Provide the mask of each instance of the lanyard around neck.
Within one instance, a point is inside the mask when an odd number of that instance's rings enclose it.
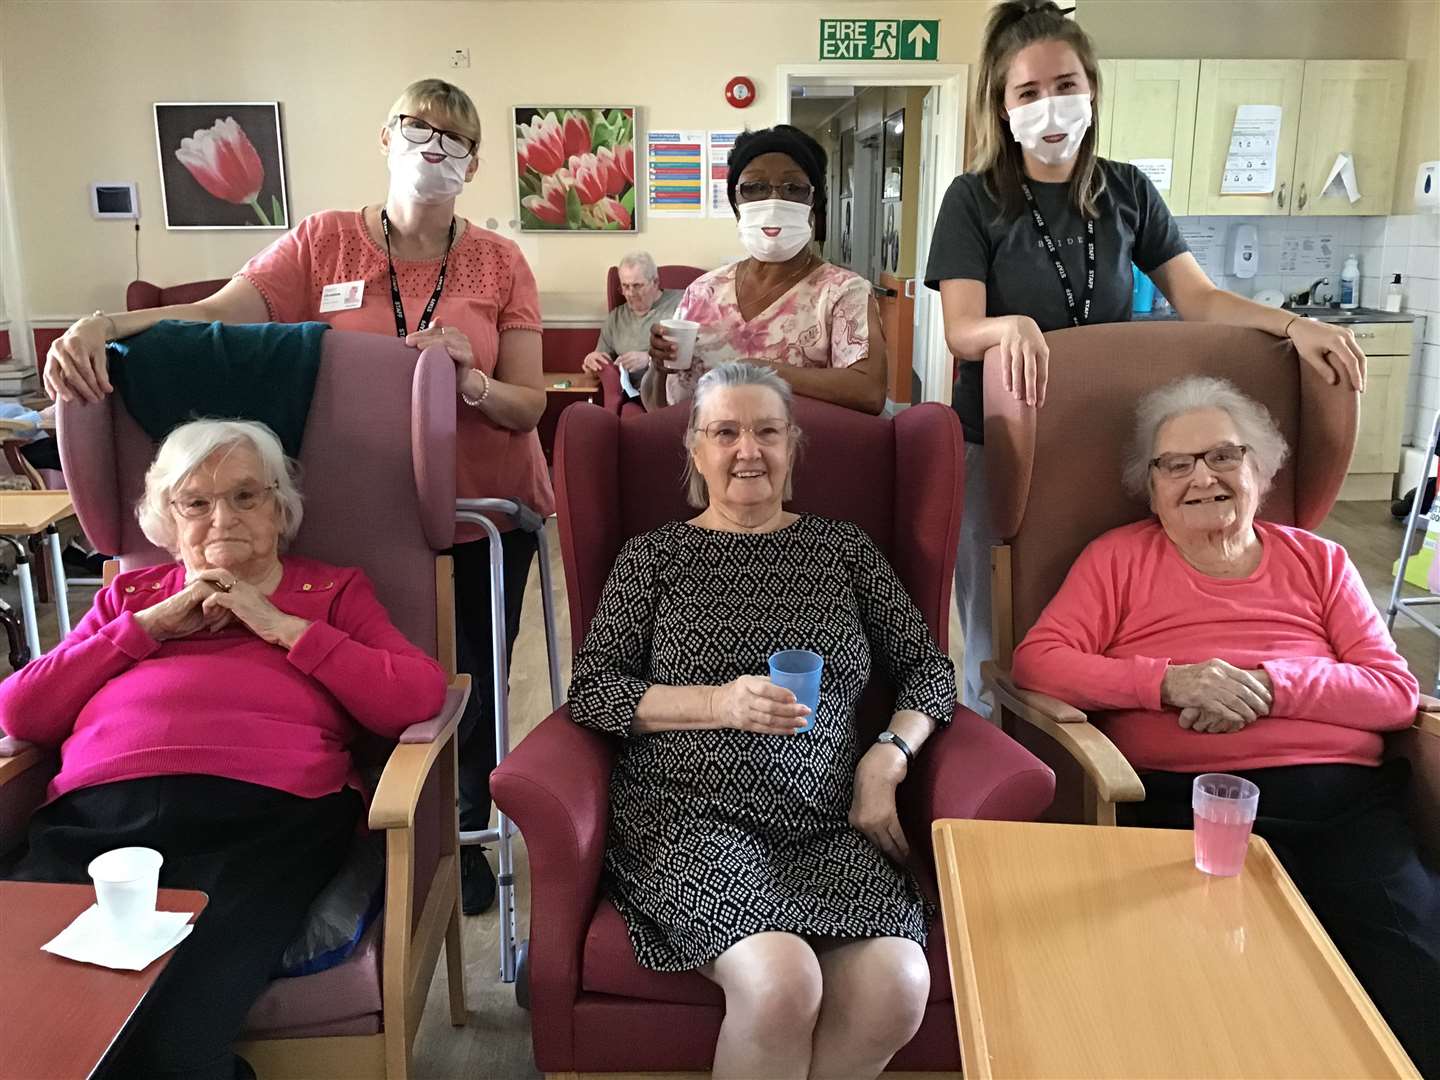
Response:
[[[1060,256],[1059,249],[1041,213],[1029,184],[1022,181],[1021,185],[1035,226],[1050,257],[1063,289],[1071,323],[1075,326],[1081,326],[1088,322],[1092,302],[1096,273],[1095,227],[1094,218],[1086,217],[1085,266],[1086,276],[1083,301],[1077,301],[1076,291]]]
[[[397,336],[403,340],[408,334],[401,296],[391,254],[390,227],[387,211],[383,208],[379,211],[382,231],[386,243],[387,261]],[[431,323],[434,310],[443,291],[450,250],[453,245],[455,234],[455,220],[452,216],[445,252],[442,258],[437,280],[432,294],[417,325],[417,332],[424,331]]]

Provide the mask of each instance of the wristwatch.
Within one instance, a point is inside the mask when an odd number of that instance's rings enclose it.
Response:
[[[892,745],[901,751],[907,759],[907,767],[914,763],[914,753],[905,741],[894,732],[886,730],[877,735],[876,743]]]

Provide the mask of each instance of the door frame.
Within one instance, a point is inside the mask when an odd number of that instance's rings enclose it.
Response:
[[[776,123],[791,123],[791,91],[793,84],[826,85],[938,87],[937,116],[948,119],[940,125],[938,149],[930,176],[921,179],[931,189],[934,207],[938,207],[952,179],[963,171],[969,66],[964,64],[914,63],[814,63],[777,66]],[[938,302],[933,304],[932,333],[916,338],[930,342],[923,365],[911,364],[921,371],[923,399],[950,403],[953,362],[946,346]],[[923,222],[919,226],[922,231],[930,227]]]

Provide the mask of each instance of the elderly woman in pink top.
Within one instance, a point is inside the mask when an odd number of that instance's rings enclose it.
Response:
[[[106,373],[105,341],[129,337],[166,318],[231,323],[326,321],[337,329],[397,335],[416,348],[444,344],[459,369],[457,490],[461,498],[516,498],[544,516],[554,511],[554,495],[536,429],[545,407],[538,294],[533,274],[515,243],[455,215],[455,200],[476,173],[481,132],[478,111],[464,90],[431,78],[406,87],[379,133],[379,149],[390,167],[389,193],[383,203],[313,214],[249,261],[218,293],[197,303],[81,319],[51,346],[44,374],[51,395],[93,400],[112,389]],[[459,525],[454,551],[459,663],[480,688],[492,683],[488,543],[478,526]],[[461,827],[486,829],[490,815],[488,777],[494,766],[493,694],[478,692],[471,697],[460,731]],[[536,547],[534,535],[502,523],[508,651],[518,632],[525,586]],[[463,847],[464,912],[475,915],[492,904],[496,885],[482,848]]]
[[[316,895],[339,869],[362,814],[350,744],[363,728],[390,739],[439,711],[446,691],[443,671],[392,624],[362,572],[280,554],[301,523],[301,498],[277,437],[261,423],[201,420],[178,427],[166,440],[148,472],[138,515],[147,538],[175,554],[177,562],[123,573],[97,595],[92,609],[59,647],[0,682],[0,729],[14,737],[60,750],[60,769],[31,825],[28,852],[12,876],[25,880],[84,882],[90,859],[112,848],[140,845],[162,853],[161,886],[204,890],[209,906],[154,991],[118,1065],[121,1075],[227,1079],[255,1074],[228,1049]]]
[[[658,325],[651,333],[651,365],[641,384],[641,397],[650,410],[692,398],[698,379],[715,366],[741,360],[771,366],[799,394],[871,413],[879,413],[885,404],[886,359],[883,332],[868,280],[858,274],[827,262],[813,250],[812,240],[826,234],[826,152],[810,135],[788,124],[744,133],[738,137],[729,157],[727,193],[738,220],[739,238],[749,256],[701,276],[686,289],[674,316],[700,324],[690,368],[679,372],[668,369],[676,348]]]
[[[1158,827],[1190,827],[1192,780],[1200,772],[1227,772],[1249,777],[1261,790],[1255,832],[1266,838],[1423,1073],[1440,1076],[1440,879],[1421,862],[1403,808],[1409,765],[1402,759],[1382,763],[1382,735],[1413,723],[1419,691],[1343,547],[1302,530],[1255,520],[1256,510],[1286,454],[1285,442],[1265,409],[1222,380],[1193,376],[1150,394],[1139,406],[1136,439],[1124,474],[1129,489],[1148,500],[1155,518],[1113,530],[1089,544],[1014,656],[1014,679],[1020,685],[1105,714],[1096,721],[1142,776],[1147,799],[1129,806],[1130,823]]]

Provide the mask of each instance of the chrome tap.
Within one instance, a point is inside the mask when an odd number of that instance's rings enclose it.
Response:
[[[1318,294],[1318,289],[1322,286],[1328,287],[1330,283],[1328,277],[1323,277],[1312,282],[1310,286],[1289,296],[1289,306],[1293,307],[1314,306],[1324,306],[1332,300],[1332,295],[1327,291],[1323,301]]]

